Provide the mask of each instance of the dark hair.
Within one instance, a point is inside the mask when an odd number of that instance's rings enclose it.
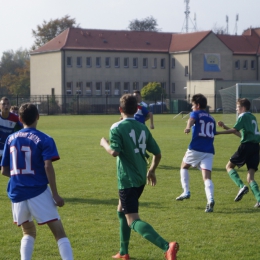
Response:
[[[3,101],[9,101],[9,99],[8,98],[4,96],[4,97],[1,98],[0,102]]]
[[[28,126],[32,125],[36,120],[38,115],[39,115],[37,107],[34,104],[30,103],[23,103],[19,109],[19,115],[21,118],[24,124],[26,124]]]
[[[141,97],[141,94],[139,90],[136,90],[132,93],[139,94]]]
[[[136,97],[130,94],[124,94],[120,99],[120,106],[123,112],[128,115],[134,115],[136,113],[137,109],[137,102]]]
[[[249,111],[251,106],[251,104],[249,100],[245,98],[242,98],[237,100],[237,104],[238,104],[243,107],[245,107],[247,111]]]
[[[10,110],[17,110],[18,111],[19,110],[18,106],[12,106],[11,105]]]
[[[204,95],[200,94],[197,94],[193,95],[193,96],[191,101],[196,104],[199,104],[200,105],[200,109],[206,109],[207,105],[207,99]]]

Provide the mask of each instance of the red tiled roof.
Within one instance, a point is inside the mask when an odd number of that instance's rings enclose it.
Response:
[[[172,52],[186,52],[190,51],[195,47],[206,37],[212,32],[210,31],[201,31],[203,32],[199,32],[180,34],[174,34],[172,35],[172,39],[169,51]]]
[[[246,34],[240,36],[230,35],[217,35],[218,38],[235,54],[239,54],[254,55],[258,53],[259,53],[260,39],[260,38],[256,33],[248,34],[248,32],[246,32]]]
[[[172,33],[168,33],[140,31],[126,31],[104,30],[85,29],[77,28],[69,28],[64,31],[59,35],[41,47],[36,50],[32,52],[32,54],[46,52],[65,50],[89,50],[96,51],[94,50],[103,51],[130,51],[153,52],[168,52],[171,40]]]

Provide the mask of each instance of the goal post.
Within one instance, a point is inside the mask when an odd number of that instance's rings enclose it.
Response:
[[[230,87],[223,89],[219,90],[222,102],[223,118],[226,122],[230,122],[232,124],[234,123],[237,117],[236,108],[236,103],[239,98],[247,98],[251,103],[251,111],[255,113],[260,112],[260,82],[258,83],[237,83],[234,85]]]

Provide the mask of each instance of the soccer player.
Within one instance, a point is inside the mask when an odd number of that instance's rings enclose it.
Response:
[[[141,96],[140,91],[136,90],[133,94],[136,98],[138,103],[138,107],[137,111],[134,116],[136,120],[144,124],[146,123],[144,122],[150,119],[150,129],[154,129],[153,115],[151,111],[150,113],[147,108],[147,104],[142,101],[142,97]]]
[[[257,203],[256,202],[255,207],[260,207],[260,194],[259,187],[254,178],[255,173],[258,169],[259,161],[259,149],[260,135],[256,118],[249,110],[251,105],[249,99],[243,98],[238,100],[236,106],[236,110],[239,115],[235,124],[232,128],[227,127],[221,120],[217,124],[226,130],[218,132],[220,134],[230,134],[232,133],[240,137],[241,137],[240,144],[237,151],[233,155],[230,159],[226,166],[226,170],[230,177],[235,183],[239,187],[239,191],[237,195],[234,200],[239,202],[243,197],[249,190],[247,186],[243,182],[240,178],[235,168],[236,165],[239,168],[246,164],[247,168],[247,181],[249,184],[251,190],[256,199]]]
[[[10,112],[13,113],[18,116],[18,112],[19,110],[18,106],[11,106],[10,108]]]
[[[212,163],[213,165],[214,148],[213,144],[216,133],[216,124],[214,118],[207,112],[205,110],[207,106],[207,100],[205,96],[201,94],[195,94],[192,98],[192,108],[193,112],[190,113],[190,117],[185,128],[184,133],[188,134],[192,130],[192,139],[186,152],[181,165],[180,173],[181,181],[183,192],[180,196],[176,198],[177,201],[181,201],[190,198],[189,175],[188,169],[192,166],[193,167],[198,167],[202,173],[202,177],[204,182],[207,201],[205,212],[212,212],[215,204],[214,197],[214,186],[211,179]]]
[[[117,158],[117,169],[119,196],[119,202],[117,210],[120,226],[120,251],[111,258],[118,259],[130,259],[128,251],[128,247],[130,238],[131,228],[149,241],[160,248],[165,252],[165,258],[168,260],[175,260],[177,252],[179,247],[177,242],[167,242],[155,231],[151,225],[141,220],[138,212],[139,198],[143,192],[146,181],[153,186],[156,185],[156,178],[155,171],[161,159],[161,153],[159,147],[146,126],[137,122],[134,118],[134,114],[137,109],[137,100],[132,94],[125,94],[120,99],[120,105],[119,109],[123,120],[113,124],[110,130],[110,143],[103,137],[99,144],[112,156]],[[145,158],[145,153],[146,149],[153,154],[153,159],[150,167],[148,173]]]
[[[60,217],[57,210],[57,206],[61,207],[64,206],[64,201],[60,196],[57,190],[55,177],[55,173],[52,162],[59,159],[58,152],[54,140],[49,136],[37,130],[36,128],[39,117],[38,111],[36,106],[27,102],[21,106],[19,110],[20,119],[23,124],[24,128],[8,137],[5,144],[2,161],[2,174],[10,178],[7,189],[8,195],[12,203],[13,220],[17,225],[22,227],[23,235],[20,248],[21,260],[28,260],[32,258],[33,249],[36,236],[36,228],[33,219],[34,216],[39,225],[47,224],[52,232],[57,242],[60,254],[63,260],[72,260],[73,258],[70,242],[66,236]]]
[[[9,112],[10,108],[10,103],[8,98],[6,97],[2,97],[0,101],[0,108],[1,112],[0,117],[0,162],[2,157],[5,142],[8,136],[18,130],[22,129],[22,125],[19,120],[18,116],[14,114]]]

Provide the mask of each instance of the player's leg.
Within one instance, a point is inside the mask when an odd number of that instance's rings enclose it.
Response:
[[[118,253],[111,257],[116,259],[118,258],[125,259],[129,259],[128,247],[129,245],[130,237],[131,233],[131,229],[128,225],[124,212],[122,210],[122,205],[120,199],[119,200],[117,211],[118,216],[119,220],[120,228],[120,249]]]
[[[140,219],[138,212],[138,200],[141,195],[143,191],[144,186],[137,188],[132,188],[124,190],[125,194],[124,199],[121,193],[120,197],[124,211],[129,227],[138,233],[146,239],[163,250],[165,254],[166,259],[172,259],[172,260],[176,259],[176,255],[179,247],[175,241],[170,243],[165,240],[155,231],[151,225],[144,221]]]

